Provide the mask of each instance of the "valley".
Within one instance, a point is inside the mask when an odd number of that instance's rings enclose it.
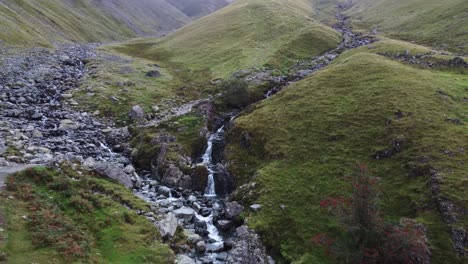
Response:
[[[112,6],[91,1],[50,1],[42,3],[0,1],[0,13],[15,12],[0,19],[4,28],[21,26],[25,31],[5,30],[0,43],[0,174],[3,186],[0,192],[0,263],[194,263],[343,263],[340,259],[311,241],[319,234],[346,238],[346,231],[333,214],[323,208],[323,202],[330,197],[346,197],[354,192],[349,186],[357,174],[357,165],[379,179],[378,207],[384,222],[397,226],[409,221],[419,225],[427,259],[414,253],[405,263],[462,263],[466,262],[467,221],[466,170],[468,81],[464,8],[458,0],[426,5],[415,14],[411,9],[422,5],[418,0],[402,4],[384,0],[327,1],[321,0],[154,1]],[[64,23],[44,26],[44,17],[55,17],[65,9],[72,10],[71,17],[59,16]],[[32,10],[40,13],[41,24],[30,31],[32,15]],[[97,12],[115,10],[104,15],[78,11],[91,7]],[[400,24],[390,18],[390,13],[406,18]],[[380,263],[365,254],[363,263]],[[85,15],[87,22],[68,28]]]

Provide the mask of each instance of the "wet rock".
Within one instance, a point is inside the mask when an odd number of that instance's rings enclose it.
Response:
[[[201,165],[197,165],[199,166],[196,166],[193,172],[192,181],[192,189],[196,191],[204,191],[207,185],[208,179],[208,171],[206,167]]]
[[[207,223],[203,221],[196,221],[194,226],[195,230],[195,233],[201,236],[207,236],[209,232],[208,233],[207,227]]]
[[[205,252],[207,248],[206,249],[206,245],[204,241],[199,241],[196,245],[196,250],[201,253]]]
[[[222,196],[227,196],[231,191],[233,186],[233,182],[229,173],[223,164],[217,164],[215,168],[215,175],[214,179],[215,183],[215,188],[217,195]]]
[[[227,231],[233,226],[232,221],[226,220],[220,220],[216,222],[217,227],[221,230],[223,231]]]

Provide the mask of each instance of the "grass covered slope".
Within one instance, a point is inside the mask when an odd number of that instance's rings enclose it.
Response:
[[[327,27],[311,19],[312,9],[308,1],[272,0],[239,0],[224,8],[185,27],[162,39],[144,39],[130,42],[114,47],[119,51],[133,56],[145,58],[160,62],[162,66],[169,68],[181,75],[191,75],[195,76],[187,80],[226,77],[237,70],[263,66],[269,64],[277,67],[281,67],[293,62],[297,59],[320,54],[336,46],[339,41],[339,34]]]
[[[25,46],[40,45],[49,45],[58,42],[70,41],[75,42],[94,42],[114,40],[120,40],[141,35],[155,34],[176,29],[191,21],[191,19],[174,7],[163,0],[125,0],[112,1],[80,0],[76,1],[66,0],[5,0],[0,2],[0,39],[4,44]]]
[[[389,220],[397,222],[401,217],[413,218],[427,225],[433,263],[462,263],[463,259],[456,257],[447,227],[432,200],[430,167],[440,173],[440,197],[451,201],[463,209],[467,204],[466,183],[468,135],[467,76],[447,71],[433,71],[405,65],[378,55],[369,53],[367,46],[344,54],[329,67],[285,89],[277,95],[255,106],[236,120],[236,125],[228,137],[227,157],[238,184],[257,182],[256,187],[241,187],[237,196],[248,204],[256,202],[262,204],[262,209],[248,217],[248,223],[260,233],[275,253],[287,260],[299,263],[325,263],[331,261],[308,241],[318,233],[338,234],[339,230],[334,219],[320,207],[320,201],[330,196],[346,195],[349,184],[347,178],[352,174],[357,163],[367,163],[374,175],[382,178],[382,210]],[[376,44],[379,51],[392,47],[392,40],[384,44]],[[454,225],[467,226],[467,216],[460,215],[460,222]],[[425,51],[425,48],[411,45],[408,49]],[[390,151],[387,157],[382,158],[383,151]],[[402,53],[407,48],[400,42]]]
[[[119,184],[86,172],[79,173],[67,167],[59,171],[40,167],[23,171],[8,178],[8,190],[0,195],[2,218],[7,225],[2,227],[2,237],[0,241],[0,250],[2,258],[6,257],[7,263],[16,264],[35,262],[33,263],[173,263],[173,254],[169,247],[159,242],[159,231],[143,216],[138,216],[133,210],[151,211],[146,203],[133,195],[131,191]]]
[[[406,40],[413,40],[439,48],[448,49],[466,54],[468,51],[467,41],[468,43],[468,6],[465,0],[446,0],[442,1],[432,0],[409,0],[404,1],[382,0],[357,0],[357,5],[346,12],[353,17],[355,26],[371,29],[375,28],[380,32],[391,37],[397,37]]]

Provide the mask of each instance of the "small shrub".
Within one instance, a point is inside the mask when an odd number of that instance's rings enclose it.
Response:
[[[228,80],[227,80],[222,83],[220,88],[221,88],[222,95],[220,99],[223,105],[230,108],[242,108],[250,104],[250,95],[248,89],[248,84],[246,81],[239,79],[233,78]]]
[[[334,197],[326,199],[320,202],[320,206],[327,209],[337,217],[344,234],[341,238],[331,238],[324,234],[318,234],[312,238],[312,244],[324,247],[326,253],[339,262],[348,263],[373,264],[382,263],[401,263],[405,264],[422,263],[429,263],[430,252],[426,244],[425,228],[410,220],[405,220],[397,225],[386,223],[380,213],[378,204],[380,192],[378,183],[380,179],[369,175],[365,165],[359,165],[360,173],[352,185],[352,197]]]

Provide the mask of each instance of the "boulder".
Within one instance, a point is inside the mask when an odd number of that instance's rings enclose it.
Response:
[[[275,263],[270,256],[266,253],[266,248],[262,244],[258,236],[251,230],[246,226],[242,226],[236,229],[236,234],[235,239],[232,244],[233,248],[229,252],[227,259],[227,263],[234,263],[257,264],[270,264]]]
[[[128,165],[124,168],[124,172],[128,174],[133,175],[135,173],[135,169],[132,165]]]
[[[203,239],[200,235],[196,234],[192,234],[187,236],[187,242],[192,245],[196,245],[198,242],[203,240]]]
[[[226,220],[220,220],[216,222],[217,227],[222,231],[228,231],[232,226],[232,221]]]
[[[158,228],[163,239],[169,239],[173,237],[177,229],[178,223],[177,219],[175,214],[171,213],[168,213],[164,219],[160,221],[157,222],[156,225]]]
[[[236,202],[234,201],[235,202],[230,202],[226,204],[225,213],[226,218],[229,220],[233,220],[238,221],[240,216],[240,215],[244,209],[244,207]]]
[[[185,255],[179,255],[176,260],[176,264],[196,264],[195,260],[194,260],[191,258]]]
[[[144,117],[145,115],[144,111],[142,107],[138,105],[134,105],[136,106],[133,106],[130,112],[130,118],[134,121],[141,121]]]
[[[73,122],[74,121],[67,119],[63,119],[65,120],[61,120],[59,128],[59,130],[66,131],[70,130],[74,130],[78,129],[78,125]]]
[[[175,210],[174,213],[175,214],[177,218],[191,220],[195,214],[195,212],[192,208],[186,207],[182,207],[182,208]]]
[[[206,251],[207,247],[206,249],[206,245],[204,241],[199,241],[196,245],[196,249],[197,251],[202,253]]]
[[[157,193],[159,194],[157,195],[162,195],[166,197],[170,197],[171,191],[171,189],[167,187],[163,186],[160,186],[158,189]]]
[[[118,165],[106,162],[99,162],[94,165],[94,170],[100,174],[104,176],[106,176],[112,179],[116,180],[128,188],[132,188],[133,184],[130,176],[124,172],[124,170],[118,166]]]
[[[177,167],[174,165],[170,165],[170,167],[168,168],[163,176],[162,180],[162,184],[171,187],[176,187],[183,176],[184,176],[182,171]]]
[[[149,77],[156,78],[161,76],[161,73],[159,71],[155,70],[150,70],[152,71],[148,71],[146,74],[146,77]]]

